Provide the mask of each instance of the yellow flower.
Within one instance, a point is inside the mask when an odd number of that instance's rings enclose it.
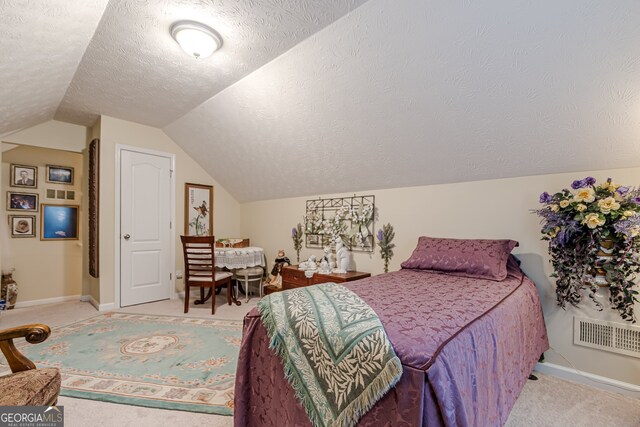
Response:
[[[614,210],[618,210],[620,207],[620,203],[619,203],[612,197],[608,197],[606,198],[598,201],[598,206],[600,209],[600,211],[606,214],[610,213],[610,211]]]
[[[584,221],[583,219],[583,224],[586,224],[588,228],[593,229],[594,229],[599,226],[601,226],[605,224],[605,219],[601,219],[598,213],[590,213],[586,215]]]
[[[560,230],[560,227],[555,227],[554,229],[549,231],[548,233],[549,237],[554,238],[557,236]]]
[[[578,202],[592,203],[595,199],[595,193],[593,189],[589,187],[578,189],[574,192],[574,196],[573,201]]]
[[[627,210],[623,212],[623,215],[626,217],[630,217],[635,215],[636,213],[634,211],[630,210]]]
[[[558,212],[559,208],[557,204],[553,204],[549,206],[550,210],[553,212]]]
[[[630,233],[631,237],[638,237],[636,236],[640,235],[640,228],[636,226],[637,227],[631,227],[630,229]]]
[[[561,208],[565,208],[570,205],[570,201],[566,200],[561,200],[559,204]]]
[[[615,182],[609,181],[605,181],[601,186],[601,188],[605,190],[609,190],[611,192],[615,192],[616,189],[620,187],[620,185],[613,183]]]
[[[586,210],[587,208],[587,206],[583,204],[578,204],[577,206],[576,204],[576,209],[578,212],[582,212]]]

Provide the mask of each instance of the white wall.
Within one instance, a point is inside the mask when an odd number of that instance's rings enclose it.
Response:
[[[554,287],[549,275],[552,271],[547,253],[547,243],[540,240],[539,219],[529,211],[538,208],[539,194],[544,191],[556,191],[569,186],[574,179],[592,175],[600,181],[609,177],[624,185],[640,184],[640,168],[624,169],[558,174],[462,183],[357,192],[360,195],[375,194],[379,218],[375,225],[376,230],[389,221],[395,227],[395,255],[390,266],[391,271],[399,269],[400,263],[409,257],[421,235],[464,238],[507,238],[518,240],[521,245],[513,251],[522,261],[523,270],[534,280],[539,290],[552,347],[562,354],[581,370],[621,381],[640,385],[640,364],[638,359],[573,345],[573,315],[624,322],[611,310],[600,313],[592,309],[587,300],[580,308],[563,311],[556,306]],[[290,258],[295,259],[295,254],[290,236],[291,228],[303,220],[305,201],[316,197],[281,199],[242,204],[242,236],[250,237],[253,243],[266,249],[268,261],[273,261],[279,248],[284,248]],[[378,274],[383,272],[383,263],[377,250],[375,254],[353,254],[357,270]],[[568,366],[567,362],[553,352],[547,352],[548,362]],[[321,250],[311,250],[304,248],[301,255],[303,259],[313,253],[319,255]],[[637,305],[637,314],[640,319],[640,306]],[[352,193],[338,196],[352,196]]]
[[[100,123],[100,137],[101,141],[100,160],[100,279],[99,304],[109,304],[115,301],[115,287],[119,282],[114,272],[115,264],[115,227],[115,151],[118,144],[145,148],[175,154],[176,158],[175,180],[176,184],[176,268],[181,270],[183,265],[182,250],[179,235],[183,233],[184,213],[184,186],[186,182],[214,185],[214,232],[216,236],[240,236],[240,204],[160,129],[142,125],[102,115]],[[176,284],[177,290],[182,290],[182,284],[180,280]],[[205,155],[216,155],[213,152]]]

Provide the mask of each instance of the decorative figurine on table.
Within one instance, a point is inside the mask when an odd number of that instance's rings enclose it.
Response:
[[[345,246],[344,248],[344,243],[340,237],[336,237],[336,248],[337,268],[332,271],[335,273],[347,273],[349,266],[349,252]]]
[[[335,261],[333,261],[333,257],[330,246],[324,246],[324,254],[321,260],[320,265],[320,269],[321,273],[330,273],[332,269],[336,267]]]
[[[283,267],[287,265],[291,265],[289,258],[285,256],[285,251],[281,249],[278,251],[278,255],[275,259],[275,263],[273,267],[271,272],[272,278],[266,285],[271,285],[281,287],[282,285],[281,271]]]
[[[304,270],[316,270],[317,268],[317,258],[315,255],[311,255],[308,260],[303,262],[299,264],[299,269]]]

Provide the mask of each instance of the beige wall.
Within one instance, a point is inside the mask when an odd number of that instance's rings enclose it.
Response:
[[[17,144],[80,152],[85,148],[86,131],[86,127],[58,121],[52,120],[40,124],[11,134],[2,138],[3,141]]]
[[[376,230],[389,221],[395,227],[395,255],[390,266],[391,271],[399,269],[400,263],[408,258],[421,235],[466,238],[510,238],[520,241],[520,246],[513,251],[522,261],[523,269],[538,286],[552,346],[581,370],[622,381],[640,385],[640,365],[638,359],[573,345],[572,319],[574,315],[624,322],[611,310],[600,313],[591,308],[588,300],[578,309],[561,310],[555,304],[555,297],[546,243],[540,240],[539,218],[529,212],[538,207],[539,194],[544,191],[557,191],[568,186],[574,179],[592,175],[600,181],[610,176],[621,184],[634,185],[640,182],[640,168],[562,174],[429,186],[358,192],[358,195],[375,194],[379,218],[375,225]],[[316,196],[249,203],[242,205],[242,235],[251,238],[253,243],[266,249],[269,262],[274,259],[279,248],[284,248],[290,258],[296,259],[290,235],[291,228],[304,219],[305,201]],[[383,263],[377,250],[374,254],[352,253],[358,270],[379,274],[383,272]],[[567,362],[553,352],[547,352],[547,361],[568,367]],[[320,255],[320,251],[303,248],[301,259],[313,254]],[[636,310],[640,317],[640,306]]]
[[[82,291],[82,240],[56,241],[40,241],[42,208],[35,212],[6,211],[6,199],[7,191],[39,193],[40,203],[82,205],[83,158],[81,154],[67,151],[27,146],[20,146],[2,154],[2,209],[5,215],[23,214],[36,216],[36,238],[10,238],[9,243],[13,259],[14,277],[19,286],[19,303],[50,298],[81,295]],[[10,167],[12,163],[38,167],[37,189],[10,187]],[[74,185],[51,184],[45,181],[47,163],[74,167]],[[52,200],[45,197],[45,189],[68,190],[75,190],[75,200]],[[84,234],[82,226],[80,228],[80,237]],[[78,213],[82,218],[83,210]]]
[[[179,236],[183,231],[184,184],[188,182],[211,185],[215,187],[214,198],[214,233],[218,236],[236,236],[240,234],[240,204],[232,197],[207,173],[160,129],[142,125],[102,115],[100,123],[101,150],[100,181],[100,283],[99,300],[100,304],[109,304],[115,301],[115,284],[119,283],[115,276],[115,238],[115,177],[116,145],[120,144],[150,149],[175,154],[176,160],[175,170],[176,192],[176,245],[175,249],[177,269],[182,269],[182,251]],[[175,282],[177,290],[182,290],[182,284],[180,280]]]

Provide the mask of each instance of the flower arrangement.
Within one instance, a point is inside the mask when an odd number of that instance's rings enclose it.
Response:
[[[291,231],[291,235],[294,245],[294,249],[297,255],[297,262],[300,263],[300,252],[302,248],[303,236],[303,231],[302,224],[298,223],[296,227],[293,227]]]
[[[610,178],[599,186],[592,176],[572,182],[571,189],[565,189],[552,195],[546,192],[541,194],[540,201],[545,207],[533,212],[542,217],[542,239],[549,242],[549,252],[554,270],[552,277],[556,278],[556,293],[558,305],[565,308],[567,302],[575,306],[582,301],[582,289],[588,289],[590,297],[598,309],[602,311],[602,305],[595,297],[600,284],[608,283],[610,294],[609,301],[613,309],[617,310],[623,319],[635,323],[634,304],[637,300],[638,293],[634,279],[640,270],[640,261],[638,254],[640,247],[640,190],[615,184]]]
[[[349,218],[352,226],[350,233],[350,237],[354,239],[357,245],[361,247],[365,247],[369,233],[368,225],[373,220],[374,208],[372,204],[361,204],[358,209],[352,207],[349,211]]]
[[[381,257],[384,261],[384,272],[387,273],[390,259],[394,256],[393,249],[396,245],[392,241],[395,236],[394,230],[390,223],[388,223],[378,230],[377,234],[378,242],[378,246],[380,247],[380,251]]]

